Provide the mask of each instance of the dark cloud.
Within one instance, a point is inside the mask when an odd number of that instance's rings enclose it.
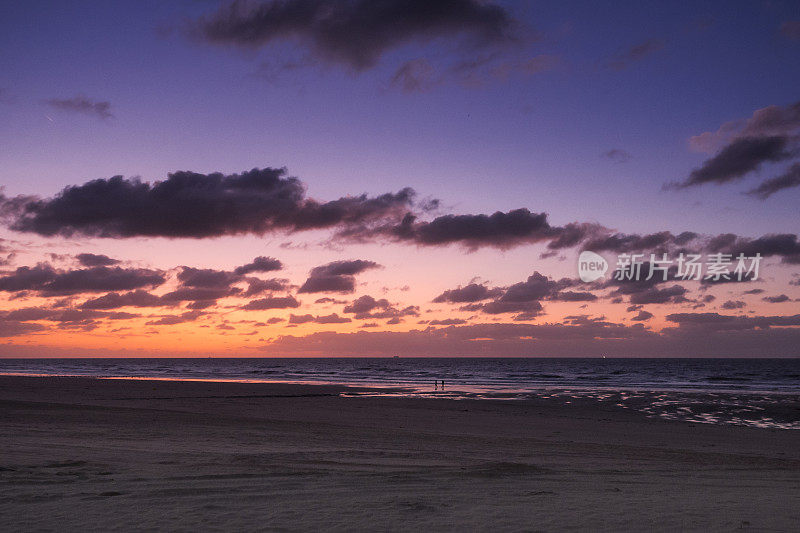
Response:
[[[458,319],[450,318],[452,319],[435,320],[431,320],[428,324],[432,326],[438,325],[443,326],[459,325],[467,323],[462,319]]]
[[[86,301],[78,306],[82,309],[114,309],[122,307],[153,307],[164,306],[165,304],[160,297],[143,290],[138,290],[125,293],[118,293],[114,292],[92,299]]]
[[[665,251],[667,247],[676,242],[676,237],[667,231],[643,235],[615,233],[604,235],[592,238],[584,243],[582,247],[587,250],[598,252],[606,251],[617,252],[630,252],[648,250],[654,252],[660,252]]]
[[[47,330],[47,327],[39,324],[32,323],[28,323],[0,318],[0,337],[10,337],[35,333]]]
[[[165,282],[165,275],[161,271],[139,268],[107,267],[103,266],[73,270],[59,270],[46,263],[40,263],[33,267],[20,267],[4,276],[0,277],[0,291],[12,292],[27,291],[35,291],[43,295],[68,295],[84,293],[129,290],[158,287]]]
[[[466,311],[480,311],[487,314],[519,313],[514,320],[531,320],[543,311],[542,300],[578,301],[590,301],[597,298],[592,294],[587,292],[574,292],[562,290],[575,284],[575,281],[565,278],[557,281],[549,278],[537,272],[535,272],[524,281],[517,283],[505,288],[499,288],[487,289],[487,293],[491,293],[494,299],[485,303],[469,303],[459,309]],[[448,294],[447,290],[440,297]]]
[[[554,301],[575,302],[584,302],[597,300],[597,296],[590,292],[582,291],[562,291],[554,293],[549,298]]]
[[[740,309],[746,307],[746,303],[742,301],[738,300],[728,300],[721,305],[721,309],[729,310]]]
[[[277,309],[296,308],[300,306],[300,303],[293,296],[287,296],[283,297],[268,297],[250,301],[239,309],[246,310],[260,310]]]
[[[315,322],[319,324],[329,324],[348,323],[352,321],[349,317],[342,317],[335,313],[329,314],[331,315],[317,316],[315,318]]]
[[[789,264],[800,264],[800,244],[796,234],[769,234],[758,238],[752,239],[734,236],[731,242],[717,251],[729,253],[735,257],[741,254],[747,257],[752,257],[759,253],[762,257],[776,256],[781,257],[783,262]]]
[[[773,194],[781,190],[800,186],[800,163],[794,163],[787,171],[781,175],[764,181],[757,187],[751,190],[746,193],[764,200]]]
[[[632,318],[630,319],[633,321],[639,321],[641,322],[650,320],[654,316],[653,314],[649,312],[644,310],[640,310],[638,314]]]
[[[45,101],[46,104],[54,108],[62,111],[73,112],[91,115],[104,119],[109,119],[114,116],[111,112],[111,104],[107,101],[99,101],[90,99],[84,96],[79,95],[68,99],[50,99]]]
[[[686,301],[685,294],[689,291],[680,285],[674,285],[668,288],[660,289],[654,286],[643,291],[632,293],[629,301],[633,304],[651,304],[680,303]]]
[[[287,279],[282,279],[274,278],[263,280],[258,278],[250,277],[246,278],[248,287],[244,294],[241,295],[244,297],[250,297],[267,292],[272,292],[283,291],[289,288],[289,283]]]
[[[471,283],[463,287],[447,290],[432,300],[435,303],[464,303],[480,301],[496,297],[503,293],[501,288],[490,288],[482,284]]]
[[[284,267],[283,266],[280,260],[271,257],[259,256],[254,259],[251,263],[237,267],[234,271],[236,274],[243,275],[255,272],[266,272],[280,270]]]
[[[120,263],[120,261],[109,257],[105,255],[101,255],[89,253],[80,253],[76,257],[80,264],[87,267],[106,266],[112,266]]]
[[[237,2],[221,7],[217,12],[196,22],[193,28],[194,34],[211,43],[256,47],[289,40],[306,48],[316,57],[323,61],[345,65],[357,71],[373,67],[387,51],[410,42],[424,42],[443,37],[463,36],[479,47],[507,42],[511,39],[512,19],[504,8],[489,2],[474,0],[352,0],[333,2],[322,0],[276,0],[257,4]]]
[[[173,325],[197,320],[203,314],[197,310],[192,311],[188,311],[179,315],[165,315],[155,320],[149,321],[144,324],[154,326],[167,325]]]
[[[289,324],[302,324],[314,321],[314,316],[310,314],[300,315],[291,314],[289,320]]]
[[[233,271],[225,271],[210,269],[200,269],[183,266],[177,277],[181,286],[176,290],[164,296],[165,300],[172,301],[195,300],[209,301],[229,296],[240,295],[248,298],[266,292],[282,291],[288,289],[288,280],[274,278],[266,280],[254,277],[249,277],[243,274],[250,272],[276,270],[280,262],[271,258],[259,257],[252,263],[238,268]],[[241,289],[233,285],[245,281],[249,286],[243,294]]]
[[[545,213],[533,213],[523,208],[510,211],[506,213],[498,211],[490,215],[444,215],[427,222],[418,222],[415,216],[410,214],[405,217],[401,224],[391,229],[391,233],[400,241],[410,241],[422,245],[446,245],[452,243],[458,243],[470,249],[487,246],[505,249],[524,244],[539,242],[557,237],[560,231],[550,226]]]
[[[222,298],[239,294],[241,291],[237,288],[224,286],[220,287],[181,287],[165,294],[161,298],[162,302],[173,303],[188,301],[215,301]]]
[[[18,323],[36,321],[45,321],[52,322],[52,326],[58,329],[90,331],[97,328],[102,320],[127,320],[139,317],[139,315],[123,312],[112,312],[88,309],[64,309],[49,307],[30,307],[17,309],[3,313],[0,322]],[[42,326],[30,324],[31,327],[18,327],[19,334],[49,329]]]
[[[314,303],[319,304],[348,304],[347,300],[338,300],[334,298],[326,297],[316,299]]]
[[[393,304],[386,299],[376,299],[369,295],[364,295],[355,300],[349,305],[343,308],[343,312],[349,314],[353,314],[355,318],[360,320],[369,319],[388,319],[405,316],[419,316],[419,306],[410,306],[400,309],[397,305]]]
[[[616,163],[623,163],[627,162],[632,158],[631,154],[624,150],[614,148],[616,149],[611,149],[601,154],[601,158],[602,157]]]
[[[784,294],[780,294],[782,295],[773,296],[769,296],[762,298],[765,301],[771,303],[782,303],[790,300],[790,298],[786,295]]]
[[[355,289],[355,275],[369,269],[380,268],[380,265],[372,261],[358,260],[351,260],[349,261],[337,261],[313,268],[310,273],[308,278],[298,291],[300,293],[336,292],[343,293],[352,293]]]
[[[627,49],[623,50],[606,63],[606,66],[614,70],[622,70],[664,48],[665,42],[660,39],[650,39],[634,45]]]
[[[232,272],[209,269],[200,269],[183,266],[177,277],[183,287],[200,288],[212,288],[216,289],[223,288],[228,288],[234,283],[242,279],[239,275]]]
[[[351,318],[346,317],[342,317],[335,313],[331,313],[333,314],[320,316],[320,315],[315,316],[310,314],[302,315],[297,315],[291,314],[289,320],[290,324],[316,323],[319,324],[336,324],[353,322]]]
[[[676,313],[665,316],[668,321],[677,323],[684,327],[701,328],[706,331],[717,331],[757,329],[768,329],[774,326],[800,326],[800,314],[791,316],[744,316],[722,315],[715,313]]]
[[[741,178],[747,174],[760,168],[764,163],[784,161],[792,157],[794,153],[791,149],[791,143],[792,139],[786,136],[772,136],[768,137],[746,137],[735,140],[721,150],[714,156],[703,163],[701,167],[691,172],[688,178],[684,182],[670,184],[665,188],[675,188],[680,189],[710,183],[722,184]]]
[[[678,189],[708,183],[720,184],[736,180],[760,168],[763,164],[783,161],[798,157],[798,133],[800,133],[800,102],[784,106],[773,105],[756,110],[750,118],[726,122],[715,131],[708,131],[689,139],[690,147],[698,151],[707,152],[717,151],[716,155],[706,161],[700,168],[693,171],[687,179],[682,182],[665,185],[665,189]],[[752,195],[764,198],[783,188],[795,186],[791,179],[792,173],[766,180],[762,185],[750,191]]]
[[[137,237],[142,236],[198,238],[252,233],[259,235],[274,231],[298,231],[336,227],[341,231],[350,226],[367,227],[374,224],[400,219],[411,207],[414,193],[410,188],[376,197],[349,196],[328,202],[319,202],[305,197],[304,185],[297,178],[285,176],[286,169],[264,168],[235,174],[180,172],[169,174],[167,179],[151,184],[118,176],[90,181],[82,185],[67,187],[53,198],[16,197],[3,199],[2,211],[14,230],[49,236]]]

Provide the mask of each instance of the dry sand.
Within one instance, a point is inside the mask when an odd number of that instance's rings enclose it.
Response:
[[[511,401],[338,397],[341,387],[288,385],[12,377],[0,376],[0,531],[170,530],[281,531],[563,531],[800,531],[800,432],[708,425],[660,420],[590,401],[537,400]]]

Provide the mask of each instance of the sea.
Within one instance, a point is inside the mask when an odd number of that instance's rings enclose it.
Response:
[[[550,398],[565,402],[592,400],[624,409],[633,409],[652,416],[698,423],[730,424],[779,429],[800,429],[800,359],[736,358],[409,358],[213,358],[150,358],[0,359],[0,374],[39,376],[82,376],[98,378],[121,378],[314,384],[337,384],[355,388],[343,395],[374,395],[464,399],[523,400],[527,398]]]

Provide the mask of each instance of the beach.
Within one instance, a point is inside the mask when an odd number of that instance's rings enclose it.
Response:
[[[149,530],[388,531],[586,531],[732,531],[797,531],[800,524],[800,431],[765,429],[664,420],[588,399],[499,400],[358,396],[368,390],[330,385],[0,376],[0,513],[5,531]]]

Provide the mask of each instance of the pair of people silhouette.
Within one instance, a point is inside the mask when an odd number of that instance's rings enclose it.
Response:
[[[440,387],[443,391],[445,387],[445,383],[444,380],[438,381],[440,380],[435,380],[435,390],[438,390]]]

